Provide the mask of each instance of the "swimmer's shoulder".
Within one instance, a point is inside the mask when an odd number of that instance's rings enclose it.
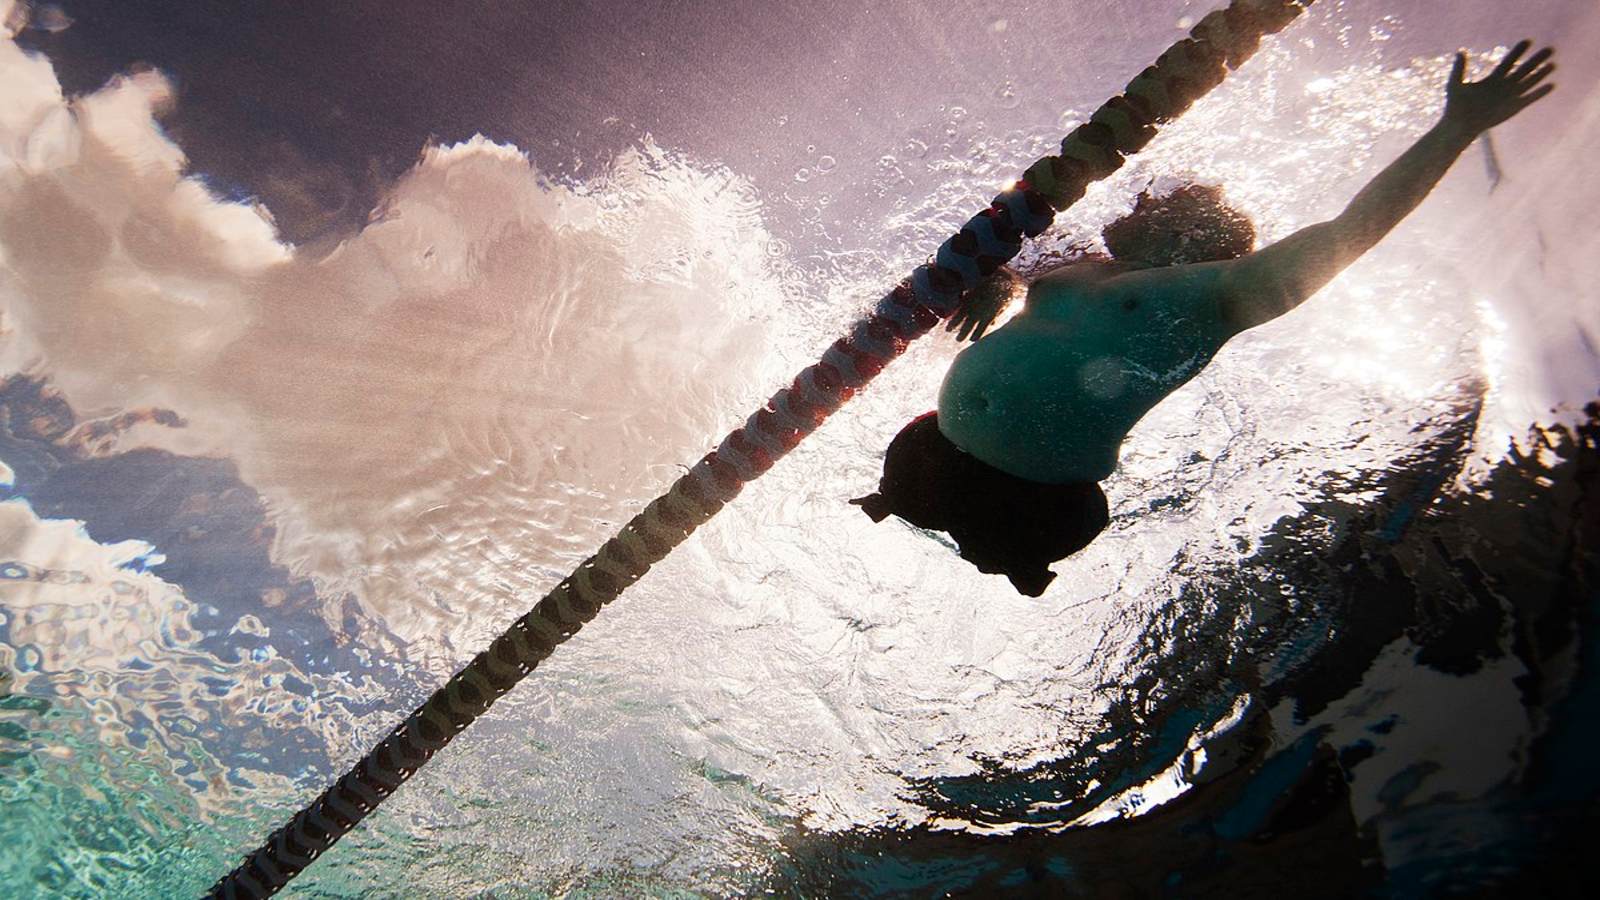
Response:
[[[1030,289],[1047,290],[1054,288],[1066,288],[1096,284],[1125,273],[1134,271],[1139,267],[1117,262],[1107,257],[1089,257],[1074,262],[1052,268],[1030,278]]]
[[[1159,267],[1099,259],[1063,266],[1032,279],[1026,308],[1033,315],[1017,317],[1040,324],[1065,322],[1083,324],[1086,315],[1096,320],[1113,310],[1143,310],[1143,316],[1175,317],[1203,326],[1220,344],[1241,329],[1227,318],[1223,300],[1229,284],[1228,276],[1237,260],[1228,260]]]
[[[1224,325],[1221,299],[1226,286],[1226,277],[1234,261],[1225,260],[1163,267],[1133,268],[1110,274],[1084,287],[1093,289],[1099,299],[1117,301],[1132,301],[1134,305],[1149,307],[1213,321],[1220,327]]]
[[[1057,267],[1035,276],[1030,280],[1027,297],[1027,307],[1031,312],[1057,311],[1064,305],[1083,300],[1095,295],[1102,285],[1119,275],[1134,270],[1130,266],[1108,259],[1092,258]]]

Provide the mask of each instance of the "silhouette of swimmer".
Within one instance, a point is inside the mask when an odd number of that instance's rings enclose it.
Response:
[[[1097,483],[1114,471],[1125,435],[1153,406],[1196,375],[1231,337],[1297,307],[1380,240],[1420,203],[1473,140],[1549,93],[1552,50],[1545,47],[1518,65],[1531,43],[1523,40],[1481,81],[1465,82],[1466,55],[1458,54],[1447,84],[1442,120],[1360,191],[1340,215],[1251,253],[1255,230],[1246,217],[1226,206],[1216,188],[1189,185],[1160,198],[1142,194],[1132,212],[1102,230],[1111,258],[1085,259],[1058,267],[1029,282],[1004,269],[968,295],[948,326],[975,343],[956,358],[939,391],[937,410],[915,419],[889,444],[878,492],[852,501],[878,522],[892,513],[917,526],[950,533],[963,557],[985,573],[1006,575],[1021,594],[1039,596],[1055,575],[1047,566],[1089,545],[1109,523],[1106,498]],[[1012,294],[1026,285],[1024,310],[991,334],[984,333]]]

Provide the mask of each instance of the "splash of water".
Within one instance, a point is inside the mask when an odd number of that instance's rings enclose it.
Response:
[[[736,174],[642,143],[590,180],[552,183],[516,149],[481,139],[427,150],[367,226],[325,257],[279,243],[261,210],[212,198],[152,118],[171,93],[156,74],[127,78],[85,98],[63,99],[47,63],[0,41],[8,103],[0,106],[0,363],[48,375],[87,416],[131,408],[174,408],[188,428],[142,419],[95,454],[143,444],[234,459],[277,525],[273,559],[317,580],[317,607],[332,633],[344,633],[346,596],[375,627],[366,649],[436,674],[455,666],[729,424],[950,226],[950,218],[1043,151],[1049,135],[996,130],[956,103],[870,152],[872,171],[857,171],[834,145],[805,187],[882,200],[881,225],[852,252],[798,259],[766,223],[776,209]],[[1463,265],[1477,230],[1528,209],[1509,197],[1508,187],[1486,202],[1482,180],[1459,172],[1386,244],[1293,316],[1242,339],[1134,433],[1111,493],[1114,527],[1067,567],[1047,606],[1019,599],[912,529],[872,526],[841,501],[873,483],[878,450],[903,420],[929,407],[951,346],[920,346],[790,460],[751,490],[483,722],[320,877],[333,892],[371,883],[596,885],[613,869],[651,873],[632,888],[695,882],[733,890],[769,864],[786,816],[820,829],[925,821],[930,806],[905,790],[910,779],[1029,767],[1093,743],[1117,688],[1162,670],[1171,636],[1218,607],[1174,612],[1188,587],[1255,554],[1279,520],[1331,499],[1355,500],[1483,375],[1493,403],[1525,386],[1526,337],[1505,336],[1522,288]],[[49,552],[39,543],[61,528],[4,504],[29,572],[90,572],[85,583],[6,593],[7,608],[35,618],[7,634],[8,667],[33,666],[41,692],[72,666],[108,676],[62,702],[83,725],[35,731],[43,785],[95,784],[77,821],[108,817],[131,783],[155,783],[159,806],[213,816],[216,796],[281,806],[292,776],[277,772],[232,787],[212,738],[137,717],[155,682],[193,722],[251,721],[278,751],[295,730],[319,730],[315,752],[338,757],[370,743],[381,724],[352,713],[272,706],[290,676],[356,705],[362,689],[314,657],[222,660],[146,623],[126,633],[160,675],[145,676],[94,616],[178,615],[200,602],[153,575],[112,571],[151,548],[100,549],[80,535]],[[1397,69],[1364,50],[1333,68],[1304,65],[1289,46],[1270,48],[1114,180],[1095,188],[1041,252],[1087,242],[1145,186],[1190,177],[1221,183],[1269,239],[1331,212],[1437,108],[1444,57]],[[82,755],[56,764],[46,747],[85,747],[107,728],[168,741],[105,778],[88,780]],[[197,863],[158,857],[202,878],[273,815],[245,807]],[[856,208],[805,194],[803,219],[822,233]],[[226,612],[243,632],[280,628],[267,602]],[[980,830],[1006,824],[985,811],[939,814],[944,827]],[[1148,789],[1104,807],[1117,817],[1156,805]],[[203,676],[233,681],[208,715]],[[1561,179],[1542,179],[1520,197],[1549,197]],[[1147,780],[1183,784],[1156,760]],[[27,800],[51,812],[50,787]],[[1548,160],[1579,146],[1565,135]]]

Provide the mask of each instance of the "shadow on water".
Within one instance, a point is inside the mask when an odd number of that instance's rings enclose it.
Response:
[[[1328,495],[1371,497],[1364,503],[1330,499],[1280,521],[1236,570],[1193,573],[1176,601],[1145,625],[1144,666],[1126,684],[1099,686],[1112,699],[1096,735],[1058,759],[1019,771],[991,759],[973,776],[913,781],[912,795],[932,812],[934,825],[837,833],[795,832],[772,886],[779,894],[823,895],[1352,897],[1481,896],[1512,888],[1545,896],[1591,896],[1599,880],[1580,866],[1582,835],[1596,833],[1600,781],[1590,763],[1600,709],[1595,592],[1600,574],[1600,403],[1590,403],[1582,425],[1536,427],[1466,493],[1452,486],[1471,456],[1482,390],[1469,384],[1452,410],[1418,428],[1422,441],[1386,471],[1330,479]]]

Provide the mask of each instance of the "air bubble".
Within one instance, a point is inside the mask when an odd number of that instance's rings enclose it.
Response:
[[[836,159],[830,155],[825,155],[820,157],[816,165],[816,169],[819,173],[824,174],[830,172],[836,167],[837,163]]]

